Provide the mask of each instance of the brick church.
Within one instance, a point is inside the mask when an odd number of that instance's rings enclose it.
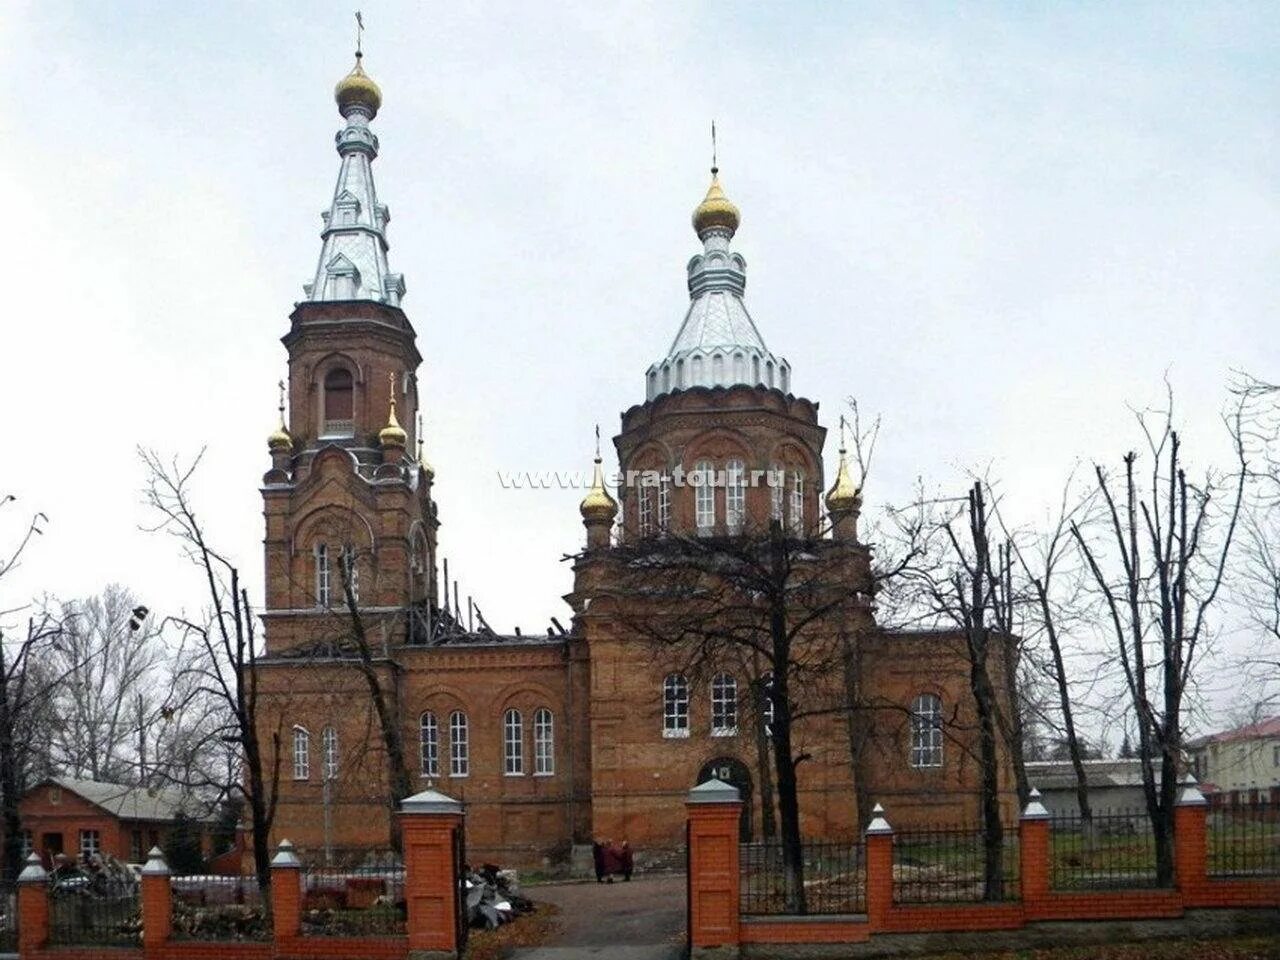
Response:
[[[825,587],[845,598],[812,643],[856,637],[862,711],[803,709],[832,694],[834,667],[787,693],[797,710],[792,736],[806,756],[797,773],[803,832],[814,837],[847,837],[858,832],[860,795],[891,807],[895,824],[977,822],[978,772],[967,664],[947,634],[886,632],[875,625],[869,548],[858,540],[861,494],[841,443],[835,480],[826,485],[818,403],[794,394],[792,365],[768,348],[745,302],[746,262],[733,245],[740,217],[715,174],[692,219],[700,250],[687,264],[689,307],[665,355],[644,370],[644,399],[624,412],[614,444],[621,477],[645,478],[610,486],[598,455],[592,487],[580,506],[585,535],[574,566],[568,629],[502,636],[461,609],[437,560],[439,512],[421,433],[418,335],[402,305],[406,283],[388,262],[388,208],[379,199],[371,170],[380,144],[372,128],[382,95],[357,56],[356,67],[337,85],[339,174],[323,223],[320,258],[282,340],[288,355],[288,385],[263,482],[266,572],[260,732],[281,775],[274,834],[314,853],[386,847],[391,829],[386,729],[399,737],[415,789],[435,788],[466,803],[470,852],[509,863],[536,863],[596,838],[627,839],[640,850],[678,846],[683,839],[683,796],[712,774],[736,783],[747,799],[741,833],[759,839],[773,818],[767,740],[774,701],[759,665],[721,645],[719,662],[655,640],[679,610],[624,589],[648,550],[676,541],[730,544],[773,522],[828,571]],[[365,655],[352,646],[357,620]]]

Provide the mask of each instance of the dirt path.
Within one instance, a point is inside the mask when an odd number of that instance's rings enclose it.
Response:
[[[686,913],[685,900],[685,877],[681,875],[636,876],[630,883],[618,881],[612,884],[586,883],[529,887],[524,892],[535,900],[553,903],[560,909],[558,933],[543,947],[518,949],[512,954],[513,960],[583,960],[594,957],[607,957],[619,960],[675,960],[683,954]]]

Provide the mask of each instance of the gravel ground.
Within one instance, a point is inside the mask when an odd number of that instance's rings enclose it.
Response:
[[[558,909],[558,930],[543,947],[518,949],[512,955],[519,960],[572,960],[597,956],[628,960],[662,960],[679,957],[683,951],[686,914],[685,900],[686,882],[684,875],[641,876],[628,883],[617,880],[612,884],[582,883],[526,887],[523,893],[535,900],[554,904]]]

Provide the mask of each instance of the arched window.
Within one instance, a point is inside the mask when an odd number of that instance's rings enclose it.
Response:
[[[704,364],[701,356],[696,356],[692,358],[691,368],[692,367],[692,386],[704,386],[703,371]]]
[[[301,781],[309,780],[310,773],[309,752],[310,737],[308,732],[300,726],[295,726],[293,732],[293,779]]]
[[[695,484],[695,522],[699,533],[704,535],[711,532],[715,525],[715,510],[714,469],[709,461],[703,460],[696,462],[694,472],[696,479],[692,478]]]
[[[669,392],[671,387],[671,369],[669,364],[663,366],[662,379],[662,392]]]
[[[912,703],[911,712],[911,747],[910,762],[913,767],[937,767],[942,765],[943,757],[942,707],[940,698],[932,694],[925,693],[917,696]]]
[[[324,542],[316,544],[314,551],[315,583],[315,597],[317,607],[328,608],[330,600],[331,577],[329,549]]]
[[[667,738],[685,738],[689,736],[689,697],[688,684],[684,674],[673,673],[664,678],[663,691],[663,735]]]
[[[354,382],[351,372],[344,367],[336,367],[327,373],[324,380],[324,428],[323,432],[325,436],[354,436]]]
[[[754,384],[758,384],[761,382],[760,373],[760,359],[758,355],[754,355],[752,358],[752,380]]]
[[[719,354],[714,354],[712,361],[712,365],[713,385],[719,386],[724,384],[725,380],[725,363],[723,355]]]
[[[682,358],[677,361],[676,368],[676,387],[681,390],[686,386],[685,373],[685,360]]]
[[[736,353],[733,358],[733,379],[735,383],[740,383],[745,381],[746,377],[745,356],[740,353]]]
[[[648,375],[648,397],[651,398],[656,394],[658,378],[657,371],[650,371]]]
[[[713,676],[711,690],[711,703],[712,711],[711,736],[735,736],[737,731],[737,683],[734,677],[726,673],[721,673]]]
[[[780,372],[781,388],[783,392],[789,392],[789,367],[781,364],[779,368]]]
[[[771,388],[774,386],[774,366],[772,360],[766,361],[766,385]]]
[[[793,472],[790,488],[789,518],[791,533],[796,536],[803,536],[805,532],[804,501],[804,473],[798,469]]]
[[[636,493],[638,500],[638,528],[640,536],[645,537],[652,535],[653,531],[653,500],[648,489],[642,485],[636,487]]]
[[[523,724],[520,712],[514,709],[510,709],[505,712],[503,721],[504,739],[504,774],[508,776],[523,775]]]
[[[456,710],[450,716],[450,776],[455,777],[465,777],[469,775],[469,744],[468,721],[465,713]]]
[[[786,477],[783,469],[780,465],[774,464],[769,467],[768,483],[770,492],[771,508],[770,516],[772,520],[776,520],[780,522],[784,519],[784,505]]]
[[[358,603],[359,599],[359,570],[355,550],[352,546],[348,545],[343,547],[340,560],[340,572],[343,577],[341,602],[344,606],[346,602],[346,583],[350,584],[352,598]]]
[[[766,736],[771,736],[776,713],[775,703],[773,698],[774,688],[773,677],[770,672],[761,678],[759,690],[759,705],[761,722]]]
[[[730,533],[741,533],[745,520],[746,472],[743,461],[735,459],[728,462],[726,470],[726,523]]]
[[[427,778],[434,778],[439,776],[439,730],[437,718],[433,712],[428,711],[423,713],[420,719],[420,744],[421,776]]]
[[[658,531],[663,534],[667,533],[670,528],[671,484],[670,477],[664,473],[660,479],[657,495]]]
[[[555,770],[554,745],[554,720],[552,712],[545,708],[540,708],[535,712],[534,719],[535,775],[542,776],[554,775]]]
[[[339,744],[337,731],[332,727],[325,727],[322,732],[323,768],[323,776],[325,780],[333,780],[337,778],[339,766]]]

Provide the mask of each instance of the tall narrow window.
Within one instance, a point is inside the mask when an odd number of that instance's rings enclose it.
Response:
[[[327,372],[324,381],[324,436],[354,436],[354,382],[351,372],[342,366]]]
[[[699,534],[711,533],[715,525],[715,503],[714,470],[711,462],[703,460],[695,463],[695,473],[697,477],[695,484],[695,521]]]
[[[943,754],[942,708],[940,699],[935,694],[919,694],[913,701],[911,711],[911,749],[910,762],[913,767],[937,767],[942,765]]]
[[[548,776],[554,774],[555,770],[554,743],[554,720],[552,712],[545,708],[539,708],[534,714],[535,775]]]
[[[719,673],[712,678],[711,698],[712,712],[711,736],[735,736],[737,731],[737,686],[735,678],[725,673]]]
[[[651,536],[653,532],[653,500],[648,489],[642,485],[637,487],[638,509],[637,515],[638,519],[639,534],[643,537]]]
[[[314,553],[315,575],[315,594],[317,607],[328,608],[330,601],[330,558],[327,544],[320,543],[315,546]]]
[[[785,473],[780,465],[770,465],[768,481],[771,503],[771,520],[783,522],[785,487]]]
[[[342,601],[345,606],[346,599],[346,586],[349,581],[352,599],[359,603],[359,570],[356,558],[356,552],[354,548],[348,545],[343,548],[341,556],[341,572],[344,579]]]
[[[774,686],[772,674],[766,674],[760,681],[760,712],[765,736],[772,736],[776,712],[774,697]]]
[[[456,710],[450,717],[450,775],[454,777],[465,777],[469,775],[469,743],[468,722],[465,713]]]
[[[666,534],[670,528],[671,486],[670,478],[664,474],[660,479],[657,495],[657,519],[659,533]]]
[[[746,475],[744,462],[736,459],[727,463],[726,476],[726,523],[730,533],[738,533],[742,531],[745,519]]]
[[[523,775],[523,728],[522,717],[519,711],[514,709],[510,709],[505,712],[503,721],[504,739],[504,774],[508,776]]]
[[[310,773],[309,756],[310,737],[308,732],[303,727],[295,727],[293,731],[293,779],[302,781],[309,780]]]
[[[427,778],[434,778],[439,776],[439,730],[437,718],[433,712],[428,711],[423,713],[420,719],[420,746],[421,776]]]
[[[667,738],[685,738],[689,736],[689,694],[687,680],[683,674],[673,673],[664,678],[663,691],[663,735]]]
[[[804,477],[802,471],[797,469],[793,474],[790,489],[790,495],[789,515],[791,533],[795,536],[803,536],[805,532],[804,501]]]
[[[339,763],[339,747],[337,731],[332,727],[325,727],[322,732],[323,770],[324,780],[333,780],[337,778]]]
[[[101,852],[100,837],[100,831],[92,829],[79,830],[80,854],[82,860],[88,860]]]

